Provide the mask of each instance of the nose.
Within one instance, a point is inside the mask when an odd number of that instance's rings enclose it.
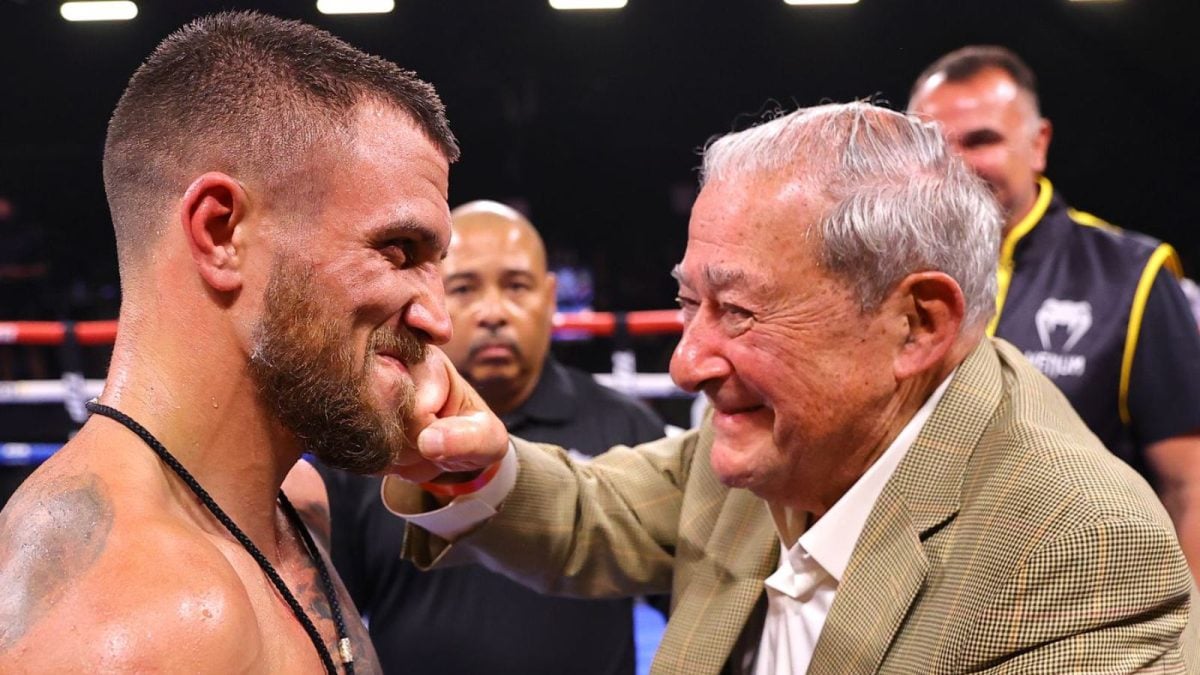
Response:
[[[413,299],[405,310],[404,319],[406,326],[428,343],[442,345],[449,341],[452,334],[452,324],[445,304],[444,291],[440,277],[432,283],[424,284],[424,290]]]
[[[680,341],[672,354],[670,365],[670,373],[674,381],[685,391],[697,393],[703,390],[706,383],[723,379],[731,374],[732,368],[729,362],[721,353],[721,338],[713,329],[705,323],[701,316],[696,316],[685,327]]]
[[[504,302],[498,289],[489,287],[481,296],[472,309],[478,325],[490,330],[494,330],[507,325],[507,316],[503,306]]]

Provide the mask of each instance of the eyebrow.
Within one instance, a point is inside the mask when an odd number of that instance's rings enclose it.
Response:
[[[715,289],[724,289],[733,286],[751,286],[749,275],[743,270],[710,264],[702,267],[702,274],[707,284]]]
[[[670,273],[670,276],[674,279],[681,285],[686,286],[690,286],[690,285],[685,278],[680,264],[675,264]]]
[[[714,264],[709,264],[702,267],[701,274],[707,286],[716,291],[737,287],[768,294],[772,292],[772,286],[767,279],[759,275],[736,268]],[[683,273],[681,265],[677,264],[670,274],[680,284],[689,288],[693,286]]]
[[[477,281],[481,277],[477,272],[471,271],[458,271],[444,276],[444,281],[451,281],[462,280]]]

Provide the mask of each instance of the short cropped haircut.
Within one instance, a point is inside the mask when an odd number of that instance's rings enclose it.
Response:
[[[109,122],[103,162],[105,188],[113,220],[123,281],[160,233],[169,209],[194,177],[203,171],[220,171],[263,187],[272,198],[287,200],[292,192],[306,189],[297,177],[320,147],[348,141],[359,103],[390,105],[405,113],[450,162],[456,161],[460,151],[445,117],[444,107],[432,86],[387,60],[364,53],[327,32],[306,24],[253,12],[224,12],[196,20],[166,37],[132,76]]]
[[[704,151],[702,181],[740,180],[761,176],[798,181],[808,193],[824,199],[825,208],[817,222],[796,223],[795,237],[808,237],[816,246],[817,263],[851,287],[864,313],[874,311],[905,276],[922,271],[941,271],[954,279],[963,291],[966,307],[965,326],[983,324],[995,312],[996,272],[1002,218],[990,191],[951,150],[936,125],[861,101],[802,109],[711,142]]]
[[[993,68],[1002,70],[1024,91],[1031,97],[1035,112],[1039,110],[1036,76],[1030,67],[1014,52],[1002,46],[990,45],[970,45],[951,52],[943,56],[925,69],[917,78],[910,93],[910,100],[929,79],[938,75],[944,76],[946,82],[960,82],[973,78],[985,69]]]

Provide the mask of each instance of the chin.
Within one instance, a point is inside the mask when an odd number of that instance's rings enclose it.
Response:
[[[731,449],[729,445],[718,440],[714,442],[710,456],[710,465],[719,481],[728,488],[750,488],[755,483],[753,461],[753,451],[740,451]]]
[[[486,368],[477,368],[471,370],[467,378],[469,383],[477,389],[499,390],[503,391],[515,387],[515,372],[508,372],[504,369]]]

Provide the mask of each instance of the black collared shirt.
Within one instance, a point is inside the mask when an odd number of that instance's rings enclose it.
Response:
[[[542,596],[484,568],[471,566],[421,572],[399,556],[405,521],[386,511],[379,498],[379,479],[352,475],[319,466],[329,491],[333,536],[333,561],[361,613],[368,619],[371,636],[385,673],[470,675],[587,673],[628,675],[635,671],[632,600],[580,600]],[[662,437],[665,425],[646,405],[598,385],[590,375],[548,359],[541,377],[527,402],[502,419],[511,433],[529,440],[552,443],[592,457],[620,443],[630,445]]]
[[[1070,208],[1056,193],[1048,180],[1041,179],[1038,202],[1031,213],[1008,234],[1001,258],[1001,307],[994,334],[1014,344],[1059,387],[1089,427],[1111,451],[1155,482],[1145,462],[1144,447],[1154,442],[1200,429],[1200,338],[1193,315],[1177,281],[1178,259],[1170,246],[1140,234],[1114,227],[1090,215]],[[1011,268],[1011,280],[1005,282],[1003,266]]]

